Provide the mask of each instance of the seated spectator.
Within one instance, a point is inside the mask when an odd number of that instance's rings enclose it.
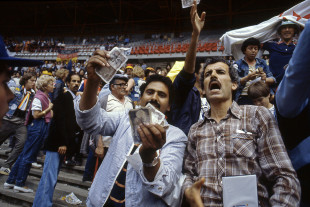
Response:
[[[124,71],[124,72],[128,77],[129,78],[133,77],[132,76],[133,66],[131,65],[127,65]]]
[[[39,151],[47,135],[48,129],[48,125],[53,116],[53,110],[52,112],[53,105],[48,97],[49,93],[53,92],[54,86],[54,78],[46,75],[42,75],[37,82],[37,86],[38,90],[30,107],[31,109],[28,113],[26,121],[27,129],[27,139],[22,152],[19,156],[12,169],[7,180],[4,184],[4,188],[14,188],[14,192],[20,192],[31,193],[34,191],[25,186],[25,183],[31,167],[31,163],[35,162]]]
[[[252,101],[254,105],[259,106],[263,106],[270,110],[270,111],[273,115],[275,111],[274,106],[271,102],[271,98],[270,89],[266,83],[262,81],[257,81],[249,86],[248,91],[248,95],[249,97]]]
[[[237,92],[236,99],[237,103],[241,105],[252,104],[251,100],[248,97],[248,93],[247,93],[249,85],[255,81],[262,80],[266,82],[270,86],[275,83],[275,79],[270,71],[268,66],[264,60],[256,57],[260,48],[260,43],[258,39],[254,38],[249,38],[243,42],[241,49],[245,57],[235,62],[234,66],[238,71],[240,79],[240,87]]]

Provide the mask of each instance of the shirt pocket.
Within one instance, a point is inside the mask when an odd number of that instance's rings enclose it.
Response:
[[[252,134],[235,134],[231,135],[232,150],[235,156],[239,157],[243,157],[251,159],[253,159],[256,157],[256,153],[255,136]]]

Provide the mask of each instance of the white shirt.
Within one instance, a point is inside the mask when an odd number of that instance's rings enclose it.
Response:
[[[125,95],[125,100],[123,104],[121,101],[111,94],[109,94],[107,104],[106,111],[109,112],[118,112],[133,109],[133,106],[130,99],[126,96]]]

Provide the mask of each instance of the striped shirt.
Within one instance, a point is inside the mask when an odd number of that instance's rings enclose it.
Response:
[[[202,199],[205,206],[223,206],[222,195],[222,176],[229,176],[248,175],[255,174],[257,177],[257,186],[259,206],[299,206],[300,194],[300,185],[285,148],[277,125],[273,116],[266,108],[246,105],[240,106],[234,101],[226,116],[218,123],[210,117],[211,112],[210,109],[205,113],[206,118],[198,122],[191,127],[189,134],[189,140],[185,156],[185,163],[184,165],[186,177],[183,187],[185,189],[204,176],[206,180],[202,187],[201,194]],[[268,191],[269,186],[272,190]]]

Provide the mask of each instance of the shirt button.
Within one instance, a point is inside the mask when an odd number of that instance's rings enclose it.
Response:
[[[222,159],[224,158],[219,158],[220,161],[224,160]]]
[[[158,187],[158,190],[161,191],[162,191],[162,187]]]
[[[154,185],[149,186],[152,188],[154,188]]]

